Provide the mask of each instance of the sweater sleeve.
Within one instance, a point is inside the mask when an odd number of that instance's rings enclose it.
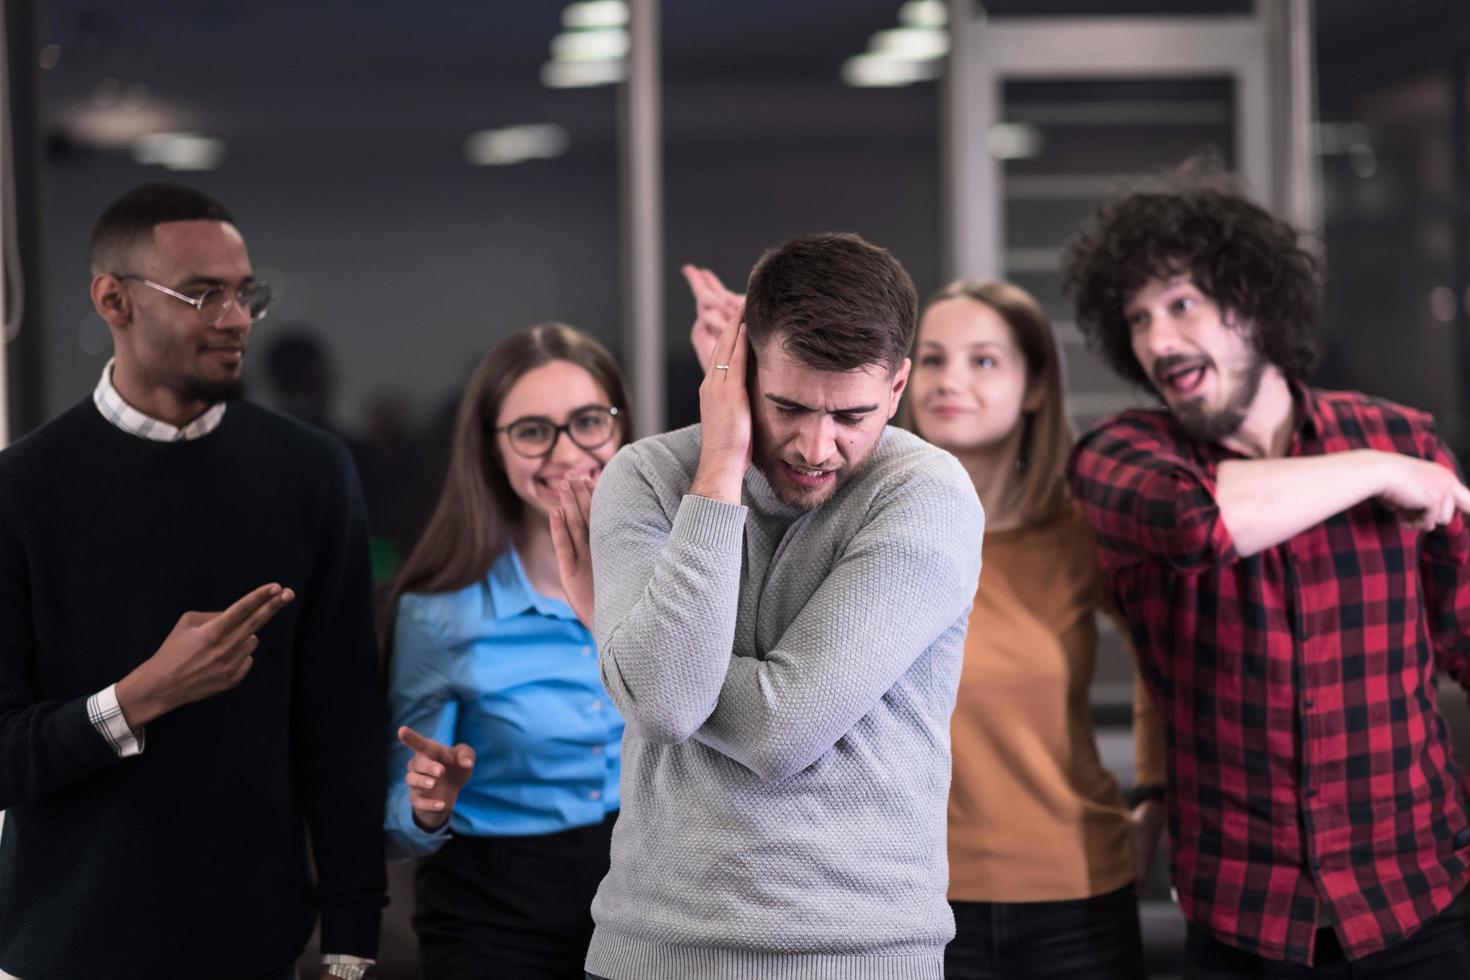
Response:
[[[777,644],[763,658],[733,657],[714,709],[694,738],[768,779],[785,778],[810,766],[859,723],[935,641],[969,614],[980,574],[983,510],[967,478],[928,473],[915,476],[872,505],[872,512]]]
[[[372,628],[367,522],[355,471],[344,447],[336,443],[328,486],[321,504],[319,542],[312,578],[299,589],[303,607],[294,656],[295,692],[292,706],[296,779],[311,837],[317,873],[322,952],[373,957],[377,949],[381,910],[386,901],[383,825],[386,763],[384,737],[386,715]]]
[[[90,720],[87,703],[93,691],[68,700],[36,700],[31,684],[36,654],[28,556],[11,514],[0,505],[0,809],[38,801],[122,760]]]
[[[671,515],[641,466],[633,446],[616,455],[599,480],[594,497],[591,528],[600,668],[605,689],[626,720],[645,740],[676,745],[687,739],[713,712],[731,657],[740,587],[745,508],[694,495],[685,495]]]

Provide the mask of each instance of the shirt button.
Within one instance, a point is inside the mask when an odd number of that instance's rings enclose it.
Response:
[[[1306,796],[1309,798],[1315,798],[1317,795],[1317,790],[1314,786],[1306,790]]]
[[[601,791],[594,789],[589,792],[589,799],[595,801],[601,799]]]
[[[1304,699],[1303,703],[1306,708],[1310,708],[1314,707],[1314,699],[1309,696]]]
[[[589,710],[593,712],[600,712],[603,708],[601,701],[595,701],[590,704]]]
[[[582,646],[580,651],[582,656],[586,657],[591,655],[594,649],[590,646],[585,645]]]
[[[595,745],[590,749],[594,755],[600,755],[603,753],[604,749],[602,745]]]
[[[1311,863],[1314,870],[1320,870],[1322,866],[1322,860],[1319,858],[1313,858]]]

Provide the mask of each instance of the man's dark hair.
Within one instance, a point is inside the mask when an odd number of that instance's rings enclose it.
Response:
[[[1069,244],[1065,261],[1066,289],[1074,304],[1076,325],[1117,374],[1138,385],[1152,386],[1132,351],[1130,328],[1124,318],[1124,306],[1147,281],[1188,274],[1198,289],[1219,306],[1227,323],[1253,323],[1255,347],[1291,381],[1304,381],[1316,363],[1317,349],[1312,333],[1320,289],[1318,261],[1304,246],[1299,231],[1248,200],[1235,184],[1218,177],[1209,180],[1197,177],[1180,179],[1162,189],[1128,193],[1104,204]]]
[[[750,273],[744,314],[750,345],[757,348],[774,338],[796,359],[818,370],[849,371],[880,363],[895,372],[911,350],[916,328],[917,295],[910,276],[890,253],[853,234],[824,233],[796,237],[764,253]]]
[[[153,228],[158,224],[177,221],[206,220],[234,223],[232,217],[224,206],[209,196],[185,186],[168,183],[155,183],[141,186],[124,194],[107,207],[94,226],[90,251],[90,266],[93,274],[121,271],[115,267],[123,260],[127,251],[142,240],[151,239]]]

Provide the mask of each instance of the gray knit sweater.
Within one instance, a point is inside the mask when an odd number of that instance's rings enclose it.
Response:
[[[939,978],[954,923],[947,903],[946,806],[950,775],[949,726],[959,677],[965,629],[979,575],[983,514],[973,486],[957,460],[904,431],[888,428],[860,473],[819,510],[805,514],[780,502],[758,469],[745,476],[742,507],[688,494],[700,456],[700,428],[696,426],[638,442],[618,453],[598,482],[591,515],[598,634],[603,684],[628,721],[623,743],[622,810],[612,840],[611,867],[591,907],[596,924],[586,969],[611,980],[743,980],[777,978]]]

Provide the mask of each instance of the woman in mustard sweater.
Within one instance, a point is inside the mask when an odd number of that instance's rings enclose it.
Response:
[[[1140,978],[1145,976],[1135,885],[1146,872],[1161,825],[1161,735],[1148,699],[1135,696],[1136,780],[1144,795],[1130,814],[1111,774],[1101,765],[1091,722],[1089,692],[1095,669],[1099,613],[1107,607],[1100,565],[1089,529],[1067,495],[1063,475],[1073,439],[1063,400],[1060,359],[1051,325],[1038,302],[1021,288],[999,281],[956,281],[929,301],[921,320],[909,390],[909,416],[915,432],[958,457],[969,472],[987,512],[982,574],[971,617],[952,732],[954,764],[949,810],[950,896],[958,931],[946,954],[947,978]]]

